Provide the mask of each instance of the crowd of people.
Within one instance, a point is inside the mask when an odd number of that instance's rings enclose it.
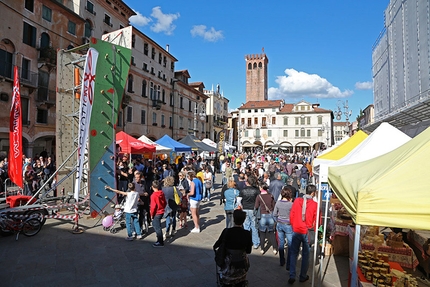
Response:
[[[250,266],[242,259],[242,268],[240,273],[236,263],[231,265],[232,258],[236,257],[235,252],[242,254],[240,258],[245,258],[250,248],[260,249],[260,254],[264,255],[271,247],[274,255],[279,254],[279,264],[289,270],[289,283],[293,284],[296,280],[296,264],[300,250],[302,250],[302,262],[298,278],[300,282],[308,281],[309,251],[316,228],[317,204],[315,197],[316,193],[316,186],[308,183],[312,173],[312,156],[308,154],[290,156],[275,154],[242,154],[225,161],[221,167],[224,184],[221,191],[221,202],[224,206],[226,221],[226,228],[214,246],[216,250],[222,248],[222,242],[229,233],[228,229],[238,226],[234,215],[244,218],[240,226],[249,236],[250,241],[244,240],[242,244],[229,245],[225,264],[219,264],[219,278],[224,285],[246,286],[246,272]],[[284,252],[286,245],[288,253]],[[248,235],[242,235],[245,239]],[[229,249],[235,249],[234,253]]]
[[[28,157],[25,155],[23,155],[23,167],[22,172],[24,189],[23,191],[24,195],[28,195],[32,196],[38,191],[40,187],[45,186],[48,190],[52,185],[55,179],[50,179],[51,175],[56,171],[55,161],[54,157],[49,155],[45,152],[40,153],[42,154],[37,154],[33,157]],[[0,158],[0,191],[1,193],[5,192],[5,183],[12,185],[12,182],[7,182],[8,178],[8,162],[7,157]]]
[[[202,202],[213,200],[215,177],[216,172],[222,173],[220,204],[224,204],[226,228],[214,247],[227,246],[228,251],[225,259],[230,262],[219,269],[220,276],[225,284],[246,282],[246,272],[249,267],[247,255],[253,249],[259,249],[262,256],[271,249],[274,255],[279,255],[279,264],[289,270],[291,285],[296,279],[296,264],[300,249],[302,253],[302,264],[298,278],[301,283],[309,279],[307,272],[309,263],[310,233],[315,230],[316,206],[314,199],[316,187],[308,182],[312,174],[312,154],[295,154],[291,156],[276,154],[254,153],[237,153],[223,157],[219,163],[212,160],[205,160],[198,156],[178,157],[175,163],[159,159],[152,160],[139,157],[130,159],[128,155],[119,155],[117,164],[118,188],[105,187],[118,193],[118,203],[123,204],[126,215],[127,240],[141,239],[146,230],[145,226],[152,224],[156,239],[153,247],[163,247],[167,238],[175,235],[179,219],[179,228],[188,228],[189,218],[192,223],[188,232],[201,233],[199,210]],[[236,233],[248,239],[236,242],[229,239]],[[224,237],[228,239],[225,244],[221,244]],[[175,192],[181,200],[175,200]],[[165,228],[161,226],[165,218]]]

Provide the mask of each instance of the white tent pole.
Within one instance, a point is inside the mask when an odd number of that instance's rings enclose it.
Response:
[[[326,192],[327,196],[327,198],[325,198],[325,209],[324,220],[323,229],[322,248],[322,253],[325,253],[325,249],[326,239],[325,241],[326,236],[326,232],[328,213],[328,207],[330,199],[329,192],[329,188],[327,183],[326,189],[327,188]],[[320,269],[321,275],[324,269],[324,256],[321,256]],[[321,286],[322,280],[318,283],[321,283],[317,286]]]
[[[314,254],[312,271],[312,282],[311,286],[313,287],[315,283],[315,264],[317,256],[317,252],[318,246],[317,247],[318,241],[318,231],[319,221],[320,215],[319,217],[320,212],[321,192],[321,184],[320,184],[318,189],[317,204],[317,212],[315,228],[314,248]]]
[[[350,273],[351,271],[352,276],[350,284],[350,287],[354,287],[358,286],[357,269],[358,251],[359,249],[360,239],[361,225],[356,225],[355,229],[354,244],[353,259],[351,268]]]

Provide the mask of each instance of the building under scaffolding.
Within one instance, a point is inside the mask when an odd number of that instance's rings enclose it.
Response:
[[[403,1],[391,0],[385,11],[385,26],[373,47],[372,56],[372,68],[374,88],[374,99],[375,119],[373,123],[367,123],[363,128],[372,132],[382,122],[388,122],[407,133],[411,131],[421,131],[423,127],[419,129],[415,125],[423,125],[428,126],[430,122],[424,121],[430,118],[430,12],[430,6],[429,1],[419,0],[409,0]]]

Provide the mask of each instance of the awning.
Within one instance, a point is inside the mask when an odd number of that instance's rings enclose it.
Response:
[[[244,144],[241,146],[246,148],[249,147],[258,147],[258,145],[249,143],[245,143],[247,144]]]

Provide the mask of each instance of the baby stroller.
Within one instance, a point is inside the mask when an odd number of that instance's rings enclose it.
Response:
[[[118,228],[116,227],[120,226],[122,230],[123,229],[126,227],[125,218],[125,214],[122,206],[117,204],[116,206],[115,204],[115,211],[113,215],[110,217],[112,217],[112,221],[111,225],[106,227],[105,225],[103,228],[103,230],[108,231],[113,234],[117,233],[118,232]]]

